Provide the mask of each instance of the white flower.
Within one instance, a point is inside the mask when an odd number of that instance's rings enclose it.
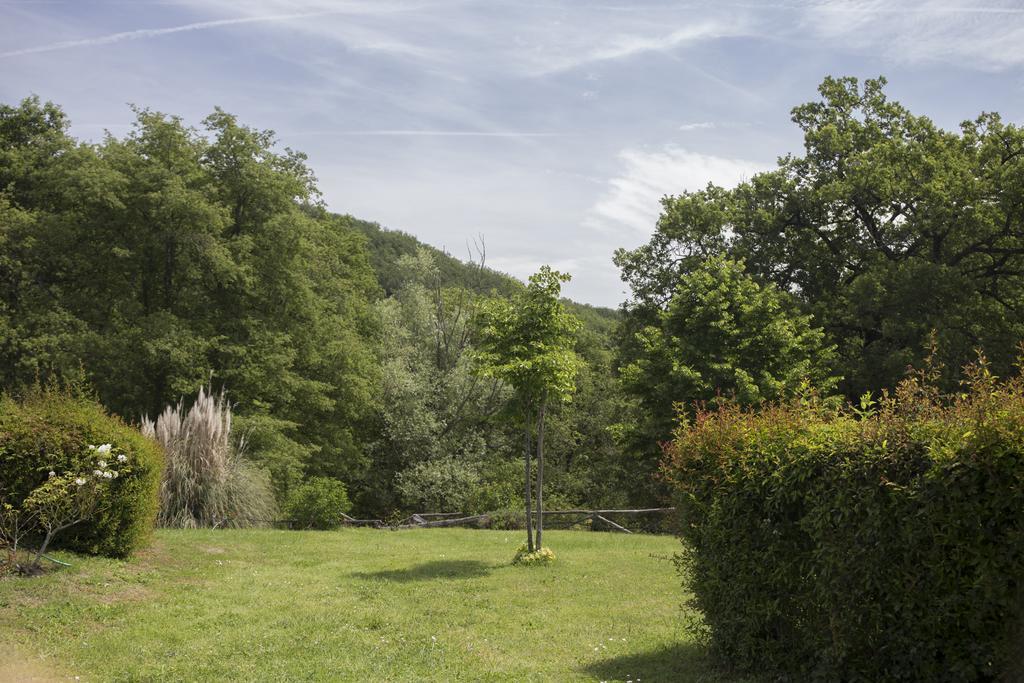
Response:
[[[101,469],[107,467],[107,462],[104,460],[99,460],[97,464]]]
[[[112,445],[108,443],[101,445],[96,449],[100,453],[108,453],[111,451]]]
[[[94,470],[93,473],[93,475],[97,477],[101,477],[103,474],[103,472],[99,470]]]
[[[112,474],[113,478],[117,478],[119,475],[120,474],[116,471],[112,471]]]
[[[83,478],[79,477],[74,480],[77,486],[81,486],[85,484],[86,480]]]
[[[90,445],[92,444],[88,445],[88,449],[91,450],[96,450],[97,447],[94,445]]]
[[[51,470],[49,473],[49,478],[52,478],[56,476],[56,472]]]
[[[118,454],[116,460],[117,458],[117,461],[122,463],[127,461],[128,457],[124,454]]]
[[[113,474],[109,471],[106,471],[102,473],[103,477],[108,479],[112,478]]]

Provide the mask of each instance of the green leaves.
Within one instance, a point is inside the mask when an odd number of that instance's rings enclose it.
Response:
[[[581,326],[575,317],[565,312],[559,298],[561,283],[569,280],[570,276],[543,266],[539,272],[531,276],[527,288],[507,298],[494,298],[484,302],[477,315],[475,360],[478,370],[485,376],[497,378],[512,386],[523,406],[538,405],[544,400],[569,401],[575,388],[575,378],[581,363],[574,350],[575,336]]]
[[[621,429],[627,444],[647,455],[647,471],[652,474],[661,451],[656,444],[669,439],[675,426],[678,406],[688,413],[699,403],[715,406],[720,400],[734,400],[746,405],[793,396],[808,381],[828,392],[836,385],[829,373],[833,350],[825,345],[823,331],[811,326],[811,317],[801,314],[791,296],[772,285],[763,285],[746,273],[743,263],[720,257],[713,257],[679,277],[671,298],[652,318],[654,323],[636,331],[633,344],[625,350],[631,356],[620,372],[624,387],[640,401],[640,410],[630,416]]]
[[[840,388],[851,400],[864,391],[894,387],[909,364],[921,362],[930,332],[937,329],[948,388],[979,345],[989,351],[998,372],[1004,373],[1013,365],[1015,341],[1024,335],[1024,310],[1017,303],[1024,292],[1024,216],[1018,199],[1024,190],[1024,131],[989,113],[962,124],[959,132],[946,131],[884,96],[885,79],[826,78],[819,89],[820,99],[793,108],[793,120],[804,134],[804,155],[783,157],[774,170],[759,174],[732,190],[712,187],[667,198],[652,241],[636,250],[617,252],[616,261],[634,293],[628,307],[634,329],[651,324],[673,295],[679,276],[693,272],[715,254],[744,263],[749,275],[793,295],[804,314],[812,314],[838,352],[833,373],[843,377]]]
[[[265,452],[253,454],[280,474],[279,493],[303,470],[334,476],[359,477],[367,471],[361,444],[353,435],[371,423],[380,368],[369,344],[375,332],[370,300],[379,294],[362,236],[315,205],[316,184],[300,153],[277,149],[273,134],[242,126],[234,116],[218,110],[204,121],[202,133],[172,116],[136,108],[136,125],[125,138],[108,137],[99,145],[80,144],[67,134],[67,119],[58,107],[29,98],[17,107],[0,106],[0,377],[8,390],[85,371],[106,406],[125,417],[154,414],[207,380],[228,388],[240,412],[258,421]]]
[[[664,473],[673,484],[692,591],[710,629],[713,650],[732,666],[793,680],[992,680],[1009,674],[1014,643],[1024,625],[1018,578],[1024,574],[1024,406],[1024,381],[997,383],[980,366],[971,371],[972,383],[963,395],[941,395],[922,384],[921,373],[902,383],[895,398],[863,396],[860,407],[837,410],[814,396],[748,410],[729,402],[681,427],[667,453]]]

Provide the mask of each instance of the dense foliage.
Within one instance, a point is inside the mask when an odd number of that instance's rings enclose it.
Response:
[[[636,249],[618,251],[615,259],[632,291],[620,345],[619,366],[659,364],[661,347],[649,344],[649,328],[661,329],[679,301],[681,279],[705,269],[710,260],[721,258],[743,263],[746,274],[764,287],[776,287],[776,298],[791,299],[777,313],[824,330],[823,348],[835,347],[835,356],[813,355],[820,368],[839,379],[838,389],[851,401],[865,392],[895,387],[909,365],[921,363],[929,334],[935,330],[944,367],[943,387],[955,388],[959,371],[978,347],[986,349],[998,374],[1011,372],[1015,345],[1024,335],[1024,208],[1024,131],[990,113],[962,124],[958,132],[944,130],[885,97],[883,79],[826,78],[820,87],[821,98],[794,108],[791,117],[804,134],[804,154],[783,156],[776,169],[758,174],[731,190],[716,186],[664,198],[662,213],[650,242]],[[738,327],[738,337],[728,339],[691,316],[681,320],[694,335],[681,337],[689,347],[678,359],[690,368],[693,353],[723,365],[709,375],[711,391],[736,389],[734,375],[761,371],[757,358],[728,358],[731,342],[760,338],[759,317],[745,315],[743,299],[719,310],[714,307],[698,314]],[[661,384],[627,381],[627,389],[646,409],[631,420],[643,424],[648,409],[660,421],[643,435],[644,443],[622,442],[629,453],[653,452],[653,442],[670,438],[664,419],[674,401],[688,407],[710,393],[701,383],[673,387],[668,395]],[[759,391],[750,398],[778,393]]]
[[[489,461],[506,456],[502,425],[493,419],[507,400],[507,392],[499,383],[474,376],[469,359],[471,321],[479,299],[468,287],[445,286],[437,255],[423,248],[414,254],[399,258],[402,279],[396,283],[394,295],[376,304],[381,334],[378,349],[382,379],[379,436],[370,449],[375,464],[372,484],[361,492],[367,506],[383,513],[404,507],[424,511],[461,510]]]
[[[159,412],[213,377],[253,419],[264,461],[285,488],[306,470],[358,479],[369,469],[359,444],[358,427],[372,415],[377,369],[365,338],[372,325],[368,300],[377,290],[361,236],[315,206],[316,187],[300,153],[273,151],[273,135],[239,125],[235,118],[218,110],[204,121],[203,132],[185,126],[179,119],[139,109],[134,130],[123,139],[108,137],[98,145],[79,143],[67,135],[68,120],[59,108],[30,98],[17,106],[0,106],[0,379],[9,390],[43,378],[85,375],[107,407],[128,419]]]
[[[973,367],[968,391],[945,397],[931,383],[938,375],[911,377],[876,405],[865,397],[858,410],[842,410],[812,395],[751,411],[730,403],[697,415],[693,422],[681,427],[669,452],[665,471],[675,488],[681,532],[688,549],[682,560],[690,587],[705,618],[715,652],[732,666],[807,680],[988,680],[1007,671],[1024,629],[1024,601],[1020,582],[1024,569],[1024,379],[997,382],[984,364]]]
[[[15,392],[41,379],[71,379],[93,385],[105,407],[131,421],[158,413],[208,382],[216,392],[225,389],[235,410],[235,433],[244,437],[254,465],[267,471],[278,503],[287,501],[290,489],[311,476],[344,480],[360,513],[381,516],[431,503],[450,509],[510,504],[508,463],[517,456],[518,442],[504,412],[509,393],[502,383],[470,373],[468,324],[481,296],[506,296],[523,289],[522,283],[474,263],[464,263],[407,235],[347,216],[332,215],[320,208],[315,181],[300,152],[278,150],[272,133],[242,126],[233,116],[217,109],[197,131],[176,118],[140,108],[131,134],[88,145],[68,135],[69,120],[59,107],[30,98],[15,106],[0,107],[0,387]],[[564,301],[588,326],[578,349],[588,362],[579,375],[580,410],[564,405],[550,411],[552,488],[577,503],[605,504],[622,492],[616,449],[606,428],[620,401],[611,356],[616,313]],[[409,482],[428,479],[450,465],[478,483],[452,496],[418,494]]]
[[[467,261],[459,260],[446,251],[424,245],[414,236],[398,230],[388,230],[376,224],[345,215],[344,219],[354,228],[366,236],[371,265],[384,292],[389,296],[399,291],[408,281],[408,271],[403,265],[405,257],[419,257],[424,252],[432,262],[436,273],[436,282],[446,288],[465,288],[476,294],[488,294],[495,291],[508,296],[522,285],[514,278],[485,267],[483,263],[477,263],[475,259],[485,260],[483,244],[473,245],[477,252],[467,250]]]
[[[641,505],[650,497],[651,481],[661,455],[659,442],[672,432],[678,415],[700,401],[711,406],[724,399],[750,405],[791,395],[808,381],[829,390],[836,383],[828,376],[833,349],[824,346],[822,329],[813,327],[810,316],[801,314],[793,297],[771,284],[762,284],[745,272],[744,265],[716,255],[679,276],[671,297],[650,324],[637,331],[632,341],[636,352],[620,372],[624,388],[638,398],[638,408],[617,426],[621,441],[636,457],[636,476],[630,488]]]
[[[299,528],[310,529],[331,529],[340,526],[343,519],[342,515],[347,514],[352,508],[345,485],[337,480],[324,477],[313,477],[296,487],[290,492],[285,507],[285,513],[289,521]]]
[[[20,510],[31,496],[35,502],[54,502],[54,489],[59,485],[74,492],[74,479],[113,467],[120,475],[105,482],[89,518],[65,530],[57,542],[81,551],[119,557],[128,556],[147,540],[152,530],[157,512],[157,491],[163,467],[163,454],[159,446],[116,418],[111,416],[96,402],[61,391],[37,389],[28,393],[22,401],[6,396],[0,397],[0,503]]]

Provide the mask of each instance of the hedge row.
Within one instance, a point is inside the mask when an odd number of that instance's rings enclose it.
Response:
[[[142,436],[138,430],[111,416],[97,402],[52,390],[38,390],[18,402],[6,395],[0,398],[0,492],[5,502],[18,506],[31,491],[47,480],[50,470],[61,475],[92,470],[95,455],[87,446],[109,443],[128,458],[130,474],[113,480],[105,486],[106,492],[99,511],[92,519],[70,528],[58,537],[58,544],[80,551],[117,557],[126,557],[145,542],[154,525],[158,502],[158,489],[163,468],[163,452],[155,442]]]
[[[1020,380],[999,383],[981,366],[973,371],[969,390],[955,397],[941,396],[915,377],[877,405],[864,401],[860,409],[834,407],[812,398],[750,411],[731,406],[700,414],[681,429],[667,452],[664,471],[675,488],[684,547],[679,561],[697,606],[703,613],[713,653],[734,668],[795,680],[1009,680],[1024,673],[1019,668],[1024,646],[1024,383]]]

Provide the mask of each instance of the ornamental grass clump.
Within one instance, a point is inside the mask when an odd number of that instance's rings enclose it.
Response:
[[[227,526],[234,527],[261,526],[276,516],[276,505],[267,474],[245,459],[245,438],[232,439],[232,409],[223,392],[216,396],[203,386],[191,408],[186,409],[183,402],[168,407],[154,420],[143,418],[142,432],[158,441],[166,451],[166,464],[160,490],[159,526],[185,528]]]
[[[678,561],[706,625],[712,651],[725,665],[788,680],[943,680],[947,681],[1012,680],[1024,628],[1024,378],[998,382],[983,361],[968,370],[964,392],[941,395],[928,372],[911,376],[890,396],[845,408],[808,396],[785,403],[745,410],[732,404],[697,414],[693,422],[682,426],[668,449],[664,472],[674,487],[684,551]]]

